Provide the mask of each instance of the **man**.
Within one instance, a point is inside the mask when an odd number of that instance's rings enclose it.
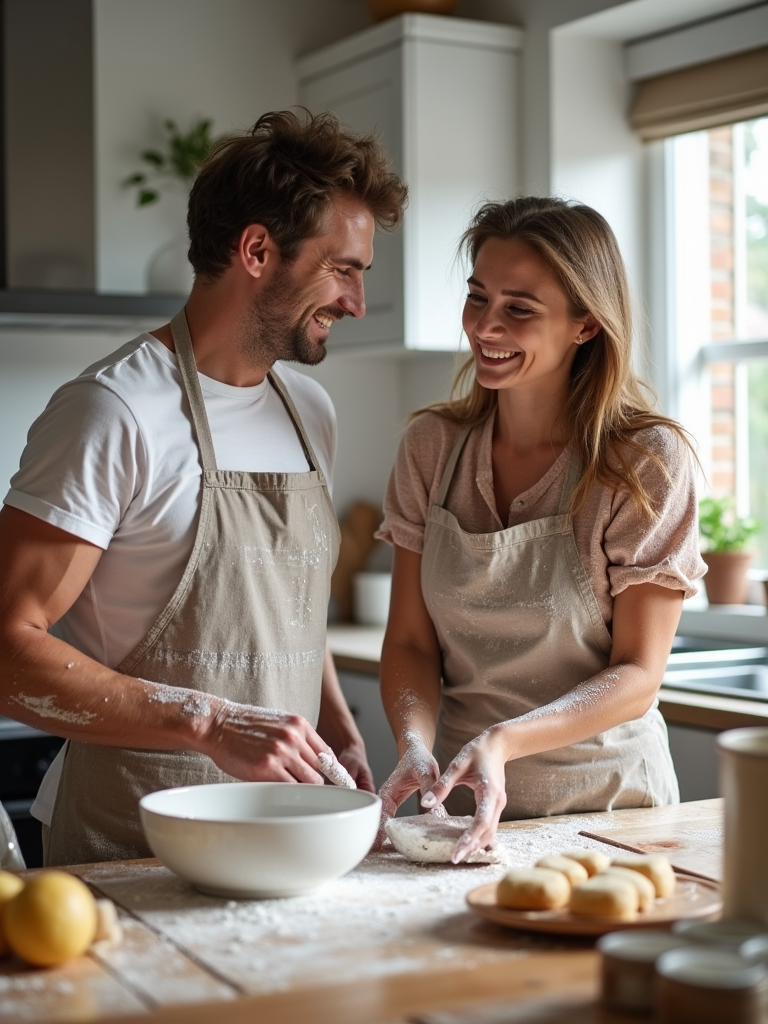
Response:
[[[35,810],[43,821],[47,864],[59,864],[148,855],[136,807],[143,793],[169,786],[240,779],[322,783],[317,754],[334,751],[361,787],[373,788],[362,740],[343,699],[325,641],[327,600],[339,533],[327,488],[336,443],[331,402],[315,382],[275,361],[320,362],[334,321],[365,314],[363,275],[371,263],[374,226],[392,227],[400,221],[407,193],[374,139],[352,135],[329,114],[301,119],[287,111],[262,116],[250,133],[221,142],[201,170],[191,193],[188,218],[195,282],[186,306],[171,323],[139,337],[59,389],[34,425],[0,517],[0,712],[68,739],[65,751],[44,781]]]

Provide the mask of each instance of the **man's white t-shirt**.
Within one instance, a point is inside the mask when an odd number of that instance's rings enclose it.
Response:
[[[114,669],[143,638],[173,594],[192,551],[198,517],[202,471],[199,453],[175,355],[154,337],[146,333],[85,370],[79,377],[61,387],[29,430],[28,442],[4,503],[31,514],[105,550],[90,581],[52,631],[83,653]],[[299,436],[279,395],[267,379],[254,387],[233,387],[198,374],[219,469],[255,472],[307,472],[309,467]],[[331,482],[336,445],[336,419],[330,398],[318,383],[282,363],[275,368],[296,407],[325,477]],[[48,770],[32,812],[49,824],[61,769],[61,756]]]

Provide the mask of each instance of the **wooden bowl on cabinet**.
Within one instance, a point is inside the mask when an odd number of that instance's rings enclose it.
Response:
[[[391,17],[406,13],[425,13],[441,15],[451,15],[456,7],[456,0],[367,0],[368,11],[375,22],[382,21]]]

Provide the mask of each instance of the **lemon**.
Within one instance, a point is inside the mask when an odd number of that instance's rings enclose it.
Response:
[[[0,915],[4,905],[18,894],[24,886],[24,882],[19,876],[7,871],[0,870]],[[10,948],[4,936],[0,921],[0,958],[9,954]]]
[[[45,871],[29,880],[25,887],[3,907],[2,918],[6,939],[14,953],[29,963],[38,966],[52,966],[79,955],[89,948],[95,936],[97,920],[95,900],[88,888],[77,878],[64,872],[52,870]]]

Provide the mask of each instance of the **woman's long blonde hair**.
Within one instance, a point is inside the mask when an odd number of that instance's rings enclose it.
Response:
[[[490,238],[519,239],[529,244],[555,273],[569,299],[573,319],[591,316],[602,326],[597,334],[579,348],[572,367],[565,413],[582,474],[571,501],[570,514],[577,512],[591,487],[597,483],[629,491],[639,508],[655,519],[653,502],[632,464],[631,453],[638,453],[652,459],[667,476],[663,461],[636,438],[637,431],[664,424],[690,445],[680,425],[656,412],[649,389],[636,378],[631,366],[632,316],[626,272],[615,236],[605,219],[591,207],[552,198],[526,197],[499,203],[487,203],[479,209],[462,238],[461,249],[474,264],[481,246]],[[497,403],[497,392],[479,385],[474,374],[474,356],[468,357],[455,376],[450,401],[430,406],[429,410],[463,426],[474,426],[494,413]]]

